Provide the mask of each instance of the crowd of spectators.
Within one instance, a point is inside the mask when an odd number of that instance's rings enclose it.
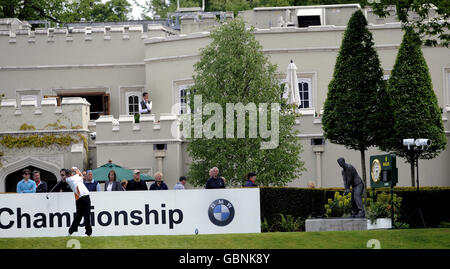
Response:
[[[116,173],[114,170],[110,170],[108,174],[108,179],[104,185],[104,191],[118,191],[155,190],[168,190],[169,188],[163,180],[163,172],[156,172],[154,176],[155,182],[148,188],[146,183],[141,178],[141,172],[137,169],[133,171],[133,179],[129,180],[123,179],[119,181]],[[60,179],[53,189],[49,190],[46,182],[41,179],[41,175],[39,170],[35,170],[31,173],[30,169],[23,169],[22,174],[22,180],[17,183],[17,193],[27,193],[52,192],[71,192],[72,190],[66,180],[68,176],[65,169],[60,169]],[[209,178],[206,183],[205,189],[218,189],[226,187],[226,179],[219,175],[219,170],[216,166],[209,170]],[[95,192],[102,191],[100,182],[94,179],[92,170],[82,171],[83,179],[83,183],[90,192]],[[256,180],[256,173],[250,172],[247,176],[247,180],[243,186],[244,187],[257,187]],[[188,179],[184,176],[181,176],[176,184],[173,188],[175,190],[184,190]]]

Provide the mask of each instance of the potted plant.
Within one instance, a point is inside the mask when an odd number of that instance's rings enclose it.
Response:
[[[387,229],[392,228],[391,211],[391,194],[383,192],[377,195],[375,200],[372,193],[367,199],[366,208],[366,216],[368,219],[368,229]],[[394,194],[394,223],[398,220],[400,216],[398,209],[401,205],[402,198]]]

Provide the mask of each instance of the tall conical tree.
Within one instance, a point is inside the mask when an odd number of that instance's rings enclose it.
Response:
[[[388,85],[388,91],[393,109],[393,114],[395,122],[393,135],[386,142],[381,148],[387,151],[393,151],[399,156],[404,157],[411,166],[411,185],[415,187],[414,176],[414,164],[417,159],[431,159],[437,156],[446,147],[446,139],[442,119],[442,112],[438,105],[438,101],[434,92],[428,67],[422,53],[421,46],[421,42],[417,34],[411,28],[406,28],[405,32]],[[410,150],[403,145],[402,141],[409,138],[427,138],[432,140],[432,144],[426,151]]]
[[[333,77],[329,85],[327,98],[324,105],[323,128],[325,137],[334,143],[343,145],[347,148],[360,151],[363,182],[367,185],[365,158],[365,152],[369,147],[380,145],[382,140],[385,139],[393,125],[389,100],[386,90],[386,84],[383,78],[383,73],[377,53],[374,48],[374,44],[371,32],[367,29],[367,21],[362,11],[358,10],[352,15],[347,26],[336,62]]]

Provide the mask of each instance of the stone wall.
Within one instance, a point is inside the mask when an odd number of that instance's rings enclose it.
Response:
[[[8,175],[29,166],[34,166],[52,173],[59,179],[59,169],[75,166],[85,170],[88,162],[88,143],[89,131],[88,127],[89,115],[89,103],[83,98],[64,98],[60,106],[57,106],[56,98],[29,100],[22,101],[19,94],[17,103],[15,99],[2,100],[0,107],[0,149],[3,155],[0,159],[0,192],[5,192],[5,180]]]

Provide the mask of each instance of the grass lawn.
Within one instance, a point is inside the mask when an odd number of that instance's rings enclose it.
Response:
[[[0,238],[0,249],[65,249],[68,241],[73,238],[79,240],[82,249],[129,249],[133,248],[140,249],[366,249],[368,240],[375,239],[379,241],[382,249],[450,249],[450,229],[416,229],[394,230],[351,231],[337,232],[316,232],[241,234],[211,235],[157,236],[131,236],[109,237],[65,237],[43,238]]]

